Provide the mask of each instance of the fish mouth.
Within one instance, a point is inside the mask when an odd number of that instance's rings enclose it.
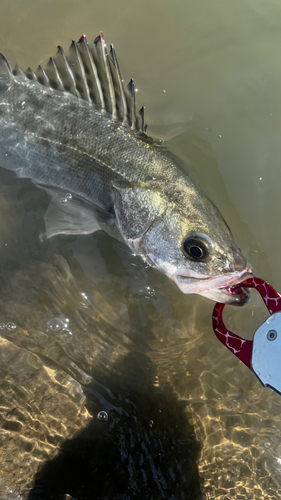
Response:
[[[226,304],[242,306],[249,302],[250,294],[249,289],[238,285],[246,279],[252,276],[251,270],[247,268],[241,272],[231,273],[227,275],[216,276],[216,277],[200,275],[196,273],[185,270],[180,270],[179,273],[174,276],[173,279],[180,289],[185,293],[195,293],[211,299],[212,300]]]
[[[221,294],[223,294],[218,301],[227,304],[238,306],[242,306],[248,303],[250,298],[250,289],[238,285],[246,279],[253,276],[250,270],[251,269],[247,269],[238,277],[230,281],[227,286],[219,287],[218,289]]]
[[[248,303],[250,298],[250,290],[242,286],[240,287],[236,286],[234,287],[223,287],[219,289],[220,293],[225,295],[225,297],[223,296],[219,298],[218,302],[221,302],[227,304],[238,306],[242,306]]]

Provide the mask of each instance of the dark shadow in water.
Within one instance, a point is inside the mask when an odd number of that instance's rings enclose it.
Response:
[[[103,374],[102,383],[116,395],[110,406],[109,417],[106,422],[100,422],[97,418],[96,400],[92,397],[93,389],[85,388],[89,410],[94,416],[89,426],[71,440],[65,442],[60,453],[56,458],[45,464],[35,476],[33,489],[29,493],[28,500],[63,500],[65,493],[78,500],[119,499],[176,499],[198,500],[202,498],[197,465],[199,446],[192,428],[188,420],[186,402],[179,401],[169,385],[160,390],[153,386],[155,371],[150,361],[146,357],[139,363],[135,356],[129,355],[123,360],[119,375],[105,380]],[[101,397],[109,400],[108,390]],[[134,381],[133,373],[137,374]]]

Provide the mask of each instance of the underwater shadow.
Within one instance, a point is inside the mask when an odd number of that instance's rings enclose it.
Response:
[[[103,408],[107,409],[108,419],[101,422],[97,416],[96,399],[97,391],[90,387],[85,387],[84,392],[87,397],[87,407],[93,417],[89,425],[72,439],[65,442],[59,454],[53,459],[43,465],[34,478],[34,485],[28,496],[28,500],[63,500],[70,499],[85,500],[176,499],[197,500],[202,499],[197,463],[200,447],[190,423],[186,402],[180,401],[169,385],[159,388],[154,384],[156,369],[145,355],[139,362],[135,356],[127,355],[122,361],[119,374],[105,378],[103,373],[100,378],[98,400],[103,402]],[[131,377],[134,371],[139,376]]]

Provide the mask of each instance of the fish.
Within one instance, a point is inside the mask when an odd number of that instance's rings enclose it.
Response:
[[[45,231],[41,236],[42,240],[60,234],[90,234],[100,230],[123,242],[147,264],[168,276],[184,294],[196,294],[227,304],[242,305],[248,302],[249,292],[240,283],[251,274],[251,269],[236,242],[227,224],[214,204],[194,180],[184,164],[166,148],[147,134],[143,107],[136,113],[135,80],[124,86],[114,46],[107,48],[102,32],[91,45],[83,34],[78,42],[73,41],[67,54],[58,46],[56,55],[50,58],[45,68],[40,65],[35,72],[29,67],[24,73],[17,64],[13,69],[4,54],[0,52],[0,166],[15,172],[19,178],[27,178],[48,194],[50,201],[44,218]]]

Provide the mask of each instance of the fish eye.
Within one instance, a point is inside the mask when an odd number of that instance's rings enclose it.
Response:
[[[190,259],[197,261],[203,261],[207,259],[209,255],[209,246],[205,240],[204,242],[204,239],[200,237],[187,237],[183,242],[183,251],[186,256]]]

